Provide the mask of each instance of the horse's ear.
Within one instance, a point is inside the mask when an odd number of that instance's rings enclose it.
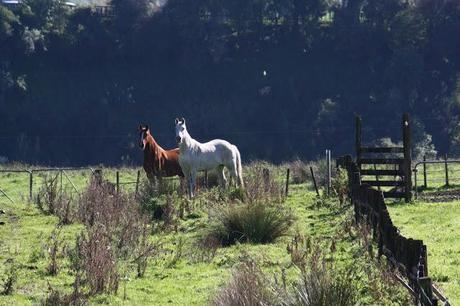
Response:
[[[179,119],[177,118],[175,118],[175,124],[177,125],[179,123]]]
[[[147,125],[144,126],[145,131],[148,131],[149,130],[149,126]]]
[[[181,118],[182,124],[185,124],[185,118],[183,117]]]

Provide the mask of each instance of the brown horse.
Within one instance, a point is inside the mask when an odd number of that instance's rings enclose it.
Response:
[[[179,164],[179,149],[165,150],[159,146],[152,136],[149,127],[146,125],[139,125],[140,137],[140,146],[144,152],[144,157],[143,166],[148,178],[152,183],[156,178],[161,180],[161,177],[171,177],[177,175],[183,179],[184,175]]]

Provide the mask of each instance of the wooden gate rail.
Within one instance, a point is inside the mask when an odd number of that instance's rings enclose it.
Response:
[[[416,305],[437,305],[438,299],[433,295],[438,291],[433,289],[432,282],[428,274],[427,249],[422,240],[418,240],[402,236],[398,228],[393,224],[385,202],[383,192],[373,189],[370,185],[362,183],[360,170],[357,164],[352,160],[350,155],[337,159],[337,165],[342,167],[347,170],[349,181],[349,192],[354,208],[354,215],[356,224],[364,222],[370,225],[372,229],[372,237],[377,242],[378,248],[378,256],[385,255],[388,259],[399,271],[407,281],[407,285],[411,288],[410,292],[414,294]],[[447,300],[443,305],[449,305]]]
[[[361,117],[356,116],[356,162],[360,175],[365,176],[375,176],[375,180],[366,179],[365,183],[371,186],[382,187],[395,187],[395,190],[383,193],[386,198],[404,198],[407,203],[411,200],[412,181],[411,160],[411,154],[410,150],[411,144],[410,133],[409,114],[404,114],[402,120],[402,129],[403,147],[367,147],[362,145],[362,122]],[[393,165],[395,169],[377,169],[376,165]],[[390,180],[380,180],[379,176],[390,176],[394,178]],[[362,165],[374,165],[374,169],[363,169]],[[385,154],[390,154],[389,156],[381,157]],[[397,176],[401,178],[401,181],[397,180]],[[398,157],[393,156],[398,154]]]

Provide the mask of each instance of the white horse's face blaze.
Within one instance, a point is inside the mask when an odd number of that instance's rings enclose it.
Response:
[[[145,131],[141,131],[140,134],[140,139],[139,146],[143,149],[145,149],[145,143],[146,133]]]
[[[147,139],[147,134],[148,128],[146,127],[141,126],[140,129],[140,138],[139,145],[144,151],[147,142],[146,137]]]

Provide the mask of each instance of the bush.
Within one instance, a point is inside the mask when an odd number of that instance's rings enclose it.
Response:
[[[78,215],[81,222],[85,223],[88,229],[95,226],[104,230],[105,234],[109,236],[111,241],[117,249],[118,255],[127,255],[137,243],[138,238],[141,234],[142,228],[143,216],[138,205],[133,198],[126,194],[122,193],[117,193],[109,183],[93,180],[90,184],[85,192],[80,198]]]
[[[308,164],[308,168],[312,167],[315,177],[318,188],[325,187],[327,184],[327,163],[325,158],[319,158],[315,161],[309,162]],[[331,166],[331,177],[335,177],[336,173],[336,169],[332,164]]]
[[[152,219],[159,220],[163,220],[167,222],[171,221],[172,214],[174,208],[171,204],[172,199],[177,196],[177,187],[174,181],[166,179],[160,181],[155,185],[145,180],[141,185],[137,199],[140,205],[141,211],[149,215]]]
[[[48,274],[53,276],[57,275],[59,269],[57,260],[59,248],[61,247],[62,242],[60,239],[60,229],[56,229],[51,233],[51,237],[49,239],[47,247],[50,262],[47,268],[47,272]]]
[[[105,292],[110,293],[117,293],[119,282],[119,274],[117,270],[116,257],[109,238],[106,234],[102,225],[93,226],[89,231],[88,236],[82,239],[80,249],[82,252],[81,257],[84,258],[83,263],[86,279],[90,289],[90,294],[96,294]]]
[[[238,306],[245,305],[249,306],[256,305],[273,305],[274,295],[268,280],[254,261],[251,258],[247,257],[241,263],[234,268],[231,279],[216,295],[212,300],[210,304],[217,306]]]
[[[268,243],[272,242],[277,238],[286,234],[293,221],[293,217],[290,211],[287,211],[284,207],[280,206],[265,205],[260,203],[253,204],[231,205],[227,207],[220,207],[211,213],[211,223],[206,236],[212,237],[216,239],[226,246],[239,242],[262,243]]]
[[[267,202],[282,202],[284,199],[284,190],[283,183],[277,182],[276,180],[279,176],[277,169],[271,165],[265,162],[253,162],[246,167],[245,175],[244,179],[245,185],[246,198],[249,203],[253,203],[262,201]]]
[[[358,293],[354,280],[355,276],[351,266],[343,271],[334,266],[334,261],[326,261],[325,257],[321,251],[321,246],[316,243],[312,243],[308,237],[304,237],[297,234],[287,248],[294,265],[298,267],[301,271],[300,280],[293,284],[293,291],[286,287],[276,289],[280,293],[284,292],[281,305],[294,305],[321,306],[338,305],[343,306],[355,304]],[[331,252],[336,251],[331,245]],[[334,241],[332,245],[336,245]]]
[[[59,190],[59,172],[55,175],[48,174],[43,177],[43,183],[36,197],[35,202],[37,206],[43,213],[56,215],[59,219],[59,225],[67,225],[72,223],[76,214],[76,208],[72,196],[65,190]]]
[[[13,293],[15,283],[16,283],[18,276],[18,269],[17,265],[13,259],[8,259],[5,264],[6,268],[6,272],[4,276],[2,278],[2,285],[3,289],[0,292],[1,295],[9,295]]]
[[[337,196],[341,205],[345,203],[348,193],[348,176],[346,170],[342,168],[338,168],[335,177],[333,177],[332,182],[332,188],[334,192]]]
[[[290,169],[290,179],[293,184],[299,184],[311,181],[311,175],[309,167],[309,163],[308,163],[297,158],[291,162],[285,163],[284,167]]]
[[[36,199],[36,203],[39,209],[43,212],[50,214],[55,214],[56,203],[58,202],[59,197],[58,182],[59,172],[55,176],[47,174],[48,175],[43,176],[43,183],[37,195]]]

